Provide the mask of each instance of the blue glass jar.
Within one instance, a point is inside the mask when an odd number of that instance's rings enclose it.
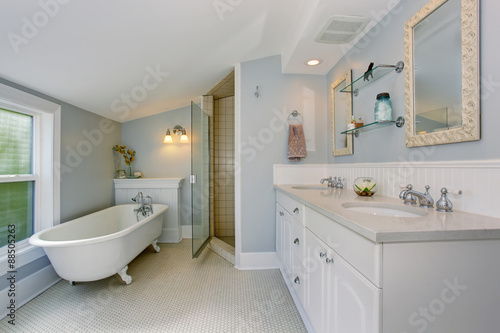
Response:
[[[375,105],[375,121],[392,121],[393,119],[393,115],[392,102],[391,102],[389,93],[385,92],[377,95],[377,101]]]

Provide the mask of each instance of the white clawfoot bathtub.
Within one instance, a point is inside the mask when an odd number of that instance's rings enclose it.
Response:
[[[163,215],[169,206],[157,204],[152,205],[154,214],[144,218],[140,213],[138,223],[134,209],[139,207],[135,204],[128,204],[108,208],[39,232],[30,237],[29,242],[33,245],[43,247],[57,274],[71,283],[77,282],[94,281],[108,277],[118,273],[128,285],[132,279],[126,272],[129,263],[151,243],[158,253],[160,248],[155,244],[162,231]]]

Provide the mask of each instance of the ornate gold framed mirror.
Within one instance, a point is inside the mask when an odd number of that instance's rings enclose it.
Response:
[[[341,132],[346,130],[347,126],[351,119],[352,115],[352,94],[341,92],[346,86],[352,83],[352,79],[351,70],[348,70],[331,85],[331,103],[332,109],[331,113],[332,123],[332,155],[334,156],[353,155],[353,138],[352,133],[345,134],[341,134]]]
[[[480,78],[479,55],[479,0],[432,0],[405,24],[405,62],[408,66],[405,74],[406,94],[406,147],[412,147],[480,140]]]

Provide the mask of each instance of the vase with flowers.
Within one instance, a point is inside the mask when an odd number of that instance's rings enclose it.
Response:
[[[131,164],[135,159],[135,154],[136,154],[135,150],[133,151],[132,151],[125,146],[122,146],[116,145],[111,149],[118,152],[123,156],[125,163],[128,167],[128,175],[131,179],[132,177],[132,173]]]

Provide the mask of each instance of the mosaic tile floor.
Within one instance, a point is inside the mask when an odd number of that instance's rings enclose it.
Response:
[[[197,259],[191,260],[189,239],[178,244],[161,244],[161,253],[156,253],[149,247],[129,265],[129,274],[134,278],[130,285],[125,285],[117,275],[96,282],[80,283],[71,287],[67,281],[61,281],[18,310],[15,328],[4,319],[0,323],[0,332],[173,332],[177,333],[188,332],[288,332],[307,332],[282,277],[278,270],[238,271],[228,262],[208,249]]]

